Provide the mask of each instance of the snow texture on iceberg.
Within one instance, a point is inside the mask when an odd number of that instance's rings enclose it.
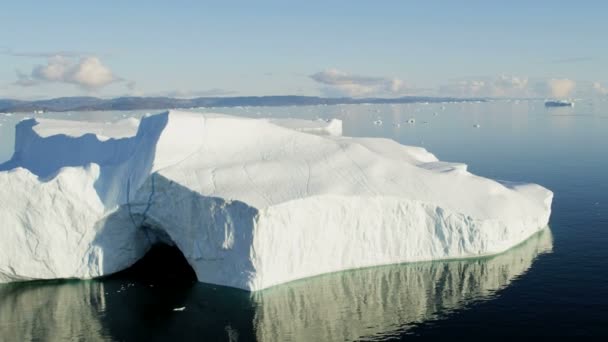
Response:
[[[201,281],[254,291],[301,278],[348,269],[395,263],[498,254],[520,243],[547,225],[553,193],[535,184],[498,182],[470,174],[464,164],[442,162],[423,148],[404,146],[387,139],[341,137],[335,123],[319,121],[252,119],[220,115],[172,111],[144,117],[140,122],[130,119],[110,125],[39,119],[24,120],[17,125],[14,157],[0,167],[0,234],[0,282],[38,279],[98,277],[125,269],[141,258],[154,243],[177,245]]]

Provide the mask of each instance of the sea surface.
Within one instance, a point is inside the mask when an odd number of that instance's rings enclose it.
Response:
[[[505,100],[479,103],[278,107],[220,108],[194,109],[201,112],[215,112],[254,117],[338,118],[344,120],[344,135],[386,137],[408,145],[424,146],[441,160],[467,163],[474,174],[502,180],[536,182],[555,192],[550,226],[515,248],[497,256],[474,259],[404,264],[345,271],[293,282],[254,293],[195,282],[179,251],[155,249],[132,269],[103,279],[83,281],[71,280],[41,281],[0,285],[0,341],[163,341],[331,341],[407,339],[418,336],[427,337],[531,335],[608,335],[608,102],[604,100],[579,100],[573,108],[545,108],[541,100]],[[0,114],[0,162],[9,159],[13,151],[14,127],[18,121],[33,114]],[[142,117],[144,111],[130,112],[77,112],[36,114],[41,117],[111,121],[130,116]]]

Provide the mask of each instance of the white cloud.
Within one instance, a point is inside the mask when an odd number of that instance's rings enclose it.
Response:
[[[46,65],[39,65],[34,68],[31,73],[32,79],[42,81],[61,82],[66,79],[67,69],[70,68],[71,61],[65,57],[57,55],[59,56],[50,57]]]
[[[18,80],[13,83],[17,85],[24,87],[29,87],[34,86],[39,84],[39,82],[33,79],[28,75],[23,73],[18,70],[16,72]]]
[[[448,84],[440,87],[440,94],[449,96],[470,97],[542,97],[565,98],[573,94],[576,84],[573,80],[567,79],[552,79],[535,81],[532,85],[527,77],[501,75],[495,78],[489,78],[473,80],[464,80]],[[595,88],[597,90],[602,88]]]
[[[530,97],[529,82],[527,77],[501,75],[495,78],[471,80],[463,80],[451,83],[441,86],[439,90],[442,95],[464,97]]]
[[[546,82],[550,93],[549,94],[553,97],[560,98],[564,98],[569,96],[573,91],[577,83],[569,79],[552,79]]]
[[[232,96],[238,93],[235,91],[217,88],[213,88],[205,90],[195,90],[181,89],[165,91],[153,91],[145,92],[141,90],[137,89],[135,82],[127,82],[126,86],[129,91],[125,96],[134,96],[157,97],[166,97],[173,98],[186,99],[202,97],[215,97]]]
[[[593,60],[593,58],[589,56],[581,56],[577,57],[574,57],[562,58],[551,61],[551,63],[558,64],[578,63],[585,62],[589,62]]]
[[[512,94],[527,94],[528,90],[528,78],[524,77],[508,76],[502,75],[496,79],[493,84],[493,89],[496,95],[494,96],[512,96]]]
[[[323,92],[329,96],[345,96],[352,97],[375,96],[398,96],[403,95],[410,89],[402,80],[394,78],[374,77],[350,74],[336,69],[330,69],[308,76],[313,80],[324,85]]]
[[[175,98],[185,98],[208,97],[214,97],[232,95],[236,94],[236,92],[228,90],[216,88],[205,90],[183,90],[183,89],[164,92],[157,94],[159,96],[165,96]]]
[[[603,86],[602,86],[600,82],[594,82],[592,85],[593,89],[597,94],[602,95],[608,95],[608,88]]]
[[[78,60],[68,57],[60,55],[49,57],[45,65],[38,65],[34,67],[29,76],[17,71],[18,80],[14,84],[22,86],[32,86],[47,82],[56,82],[72,84],[88,90],[93,90],[101,88],[113,82],[124,81],[115,75],[107,66],[103,65],[99,58],[92,56],[83,57]]]
[[[103,65],[99,59],[95,57],[87,57],[81,59],[79,63],[73,68],[68,70],[66,80],[69,82],[88,88],[98,88],[109,84],[117,80],[110,69]]]
[[[84,55],[88,55],[89,53],[74,51],[15,51],[11,49],[7,48],[0,48],[0,54],[5,55],[16,57],[41,58],[49,58],[57,56],[76,57]]]

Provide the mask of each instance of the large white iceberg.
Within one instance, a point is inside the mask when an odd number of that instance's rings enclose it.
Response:
[[[341,270],[394,263],[479,256],[500,253],[520,243],[547,225],[553,193],[539,185],[498,182],[470,174],[464,164],[442,162],[423,148],[404,146],[388,139],[343,137],[320,121],[304,125],[298,120],[251,119],[221,115],[170,111],[161,114],[109,124],[30,119],[17,125],[14,157],[0,167],[0,282],[37,279],[98,277],[125,269],[143,256],[154,243],[177,245],[201,281],[254,291],[293,280]]]

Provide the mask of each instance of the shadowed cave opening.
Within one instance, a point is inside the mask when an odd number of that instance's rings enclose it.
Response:
[[[113,275],[112,278],[123,278],[150,283],[179,285],[191,284],[197,282],[197,277],[194,271],[180,250],[175,246],[163,243],[156,243],[151,248],[143,257],[130,267]]]

